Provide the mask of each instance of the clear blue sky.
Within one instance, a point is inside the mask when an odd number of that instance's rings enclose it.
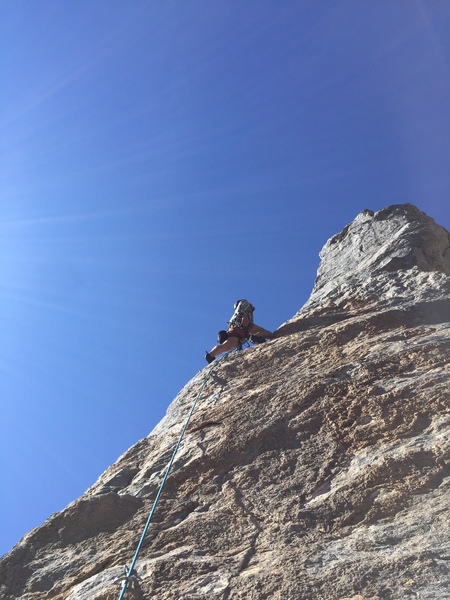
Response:
[[[303,306],[313,286],[321,246],[365,208],[376,210],[395,203],[411,202],[450,229],[450,2],[446,0],[181,0],[175,1],[113,0],[4,0],[0,2],[0,399],[1,439],[0,555],[10,549],[21,536],[83,493],[118,456],[151,431],[181,387],[205,365],[204,352],[214,345],[217,331],[225,326],[235,300],[246,296],[256,306],[255,322],[274,330]]]

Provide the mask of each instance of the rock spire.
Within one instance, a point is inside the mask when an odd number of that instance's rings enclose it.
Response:
[[[329,239],[320,253],[321,261],[312,294],[306,306],[308,307],[330,302],[343,303],[347,298],[360,299],[366,302],[417,300],[417,294],[430,294],[438,283],[447,281],[441,274],[450,275],[450,234],[424,213],[411,204],[401,204],[388,207],[375,213],[367,209],[363,211],[341,232]],[[429,276],[429,272],[440,275]]]
[[[311,298],[296,316],[278,329],[276,340],[228,356],[216,367],[206,385],[203,399],[188,429],[126,595],[126,599],[191,600],[209,599],[282,600],[442,600],[450,598],[448,495],[450,491],[450,274],[449,233],[413,206],[404,203],[375,213],[365,210],[339,234],[327,241]],[[28,534],[0,561],[0,596],[5,600],[116,600],[124,564],[129,564],[177,438],[206,372],[202,370],[182,389],[155,430],[118,459],[81,498]]]

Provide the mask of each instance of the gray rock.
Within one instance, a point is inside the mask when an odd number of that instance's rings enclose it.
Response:
[[[415,300],[417,294],[432,294],[438,283],[448,285],[448,279],[441,275],[450,275],[450,234],[426,215],[410,204],[392,206],[374,213],[369,210],[362,211],[351,224],[347,225],[342,232],[332,237],[325,245],[320,254],[321,262],[312,294],[305,308],[332,302],[340,303],[349,298],[374,301],[396,301],[408,299]]]

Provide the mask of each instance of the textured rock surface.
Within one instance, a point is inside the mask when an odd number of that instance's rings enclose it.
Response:
[[[277,340],[226,357],[211,374],[180,449],[137,564],[137,575],[126,592],[126,599],[179,599],[228,598],[301,600],[450,599],[450,565],[449,506],[450,476],[450,234],[411,205],[399,205],[374,213],[363,211],[344,231],[328,241],[321,254],[322,260],[311,299],[294,318],[279,328]],[[120,594],[117,580],[132,557],[172,450],[207,369],[192,379],[172,402],[164,419],[147,438],[141,440],[108,469],[85,495],[27,535],[0,563],[0,596],[5,599],[112,600]]]
[[[372,301],[377,299],[415,300],[422,290],[422,284],[428,280],[422,274],[429,272],[450,275],[450,237],[448,232],[412,205],[405,204],[386,208],[376,213],[366,210],[359,214],[354,221],[341,232],[330,239],[320,253],[322,259],[313,292],[306,306],[319,305],[325,301],[341,301],[348,297]],[[429,299],[430,289],[425,289],[426,294]],[[432,278],[432,287],[437,282]],[[417,290],[411,294],[413,286]],[[439,287],[436,291],[439,297],[440,292]]]

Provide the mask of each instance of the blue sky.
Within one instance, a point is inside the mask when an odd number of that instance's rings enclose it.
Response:
[[[321,246],[365,208],[375,209],[410,201],[450,230],[450,3],[446,0],[223,0],[133,1],[117,0],[16,0],[0,2],[0,415],[1,421],[0,554],[9,550],[20,537],[83,493],[118,456],[151,431],[181,387],[205,365],[204,352],[214,345],[217,331],[225,326],[235,300],[246,296],[256,307],[255,321],[274,330],[303,306],[313,286]]]

